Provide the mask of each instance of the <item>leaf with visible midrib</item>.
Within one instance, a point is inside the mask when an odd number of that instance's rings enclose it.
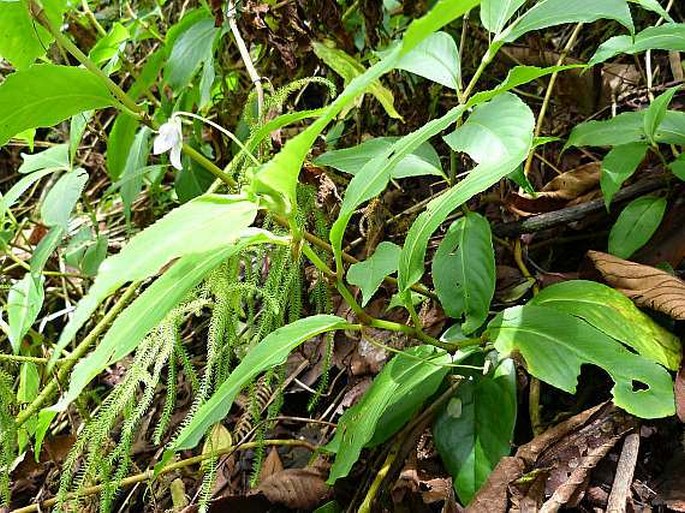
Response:
[[[590,60],[588,64],[592,66],[605,61],[621,53],[632,55],[646,51],[651,49],[679,51],[685,51],[685,24],[681,23],[677,24],[670,23],[659,26],[649,27],[635,35],[634,39],[628,35],[616,36],[609,39],[601,44]]]
[[[636,251],[648,242],[658,227],[665,212],[667,201],[663,198],[648,196],[644,196],[634,200],[624,208],[610,232],[608,245],[610,253],[622,258],[628,258]]]
[[[74,337],[79,329],[89,318],[101,302],[125,283],[145,279],[159,272],[162,267],[175,258],[190,254],[203,253],[223,247],[236,241],[253,221],[257,213],[257,205],[238,196],[206,195],[195,199],[173,210],[155,223],[132,238],[119,254],[107,258],[101,265],[96,278],[87,295],[81,299],[70,321],[64,329],[54,350],[51,363],[57,358],[60,352]]]
[[[79,112],[112,106],[117,104],[101,80],[88,70],[80,68],[47,64],[41,64],[10,74],[0,86],[0,146],[4,145],[11,137],[26,129],[52,126]]]
[[[530,374],[547,383],[569,393],[575,393],[579,373],[583,364],[592,364],[605,370],[615,383],[612,392],[615,404],[630,413],[643,418],[659,418],[672,415],[675,411],[672,380],[667,370],[654,362],[629,351],[618,342],[578,317],[546,306],[526,305],[506,309],[490,322],[486,334],[503,357],[517,351],[523,358]]]
[[[210,399],[200,407],[190,423],[182,429],[172,447],[173,452],[195,447],[206,432],[212,425],[224,418],[230,409],[237,394],[258,374],[275,366],[284,363],[289,353],[308,339],[325,332],[347,328],[351,326],[345,319],[331,315],[315,315],[291,323],[272,332],[248,352],[241,362],[215,392]]]

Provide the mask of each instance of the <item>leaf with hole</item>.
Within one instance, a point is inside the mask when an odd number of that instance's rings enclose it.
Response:
[[[49,64],[39,64],[22,71],[10,74],[0,86],[0,146],[4,145],[11,137],[26,129],[52,126],[80,112],[117,105],[104,83],[87,69]]]
[[[433,282],[441,304],[447,315],[459,319],[465,317],[462,327],[464,333],[469,334],[479,328],[486,320],[495,289],[495,260],[490,225],[487,219],[476,213],[467,212],[464,216],[451,225],[435,254],[432,265]]]
[[[450,368],[444,365],[452,362],[451,356],[445,351],[428,346],[418,346],[402,352],[387,363],[359,402],[345,412],[339,422],[334,439],[326,446],[326,450],[337,453],[329,475],[329,484],[333,484],[337,479],[347,476],[365,446],[370,445],[377,445],[385,441],[404,425],[420,408],[428,397],[434,394]]]
[[[636,251],[646,244],[657,229],[662,219],[666,209],[667,203],[664,198],[649,196],[643,196],[632,201],[624,208],[610,231],[608,245],[610,253],[621,258],[628,258]]]
[[[610,287],[596,282],[581,280],[571,280],[552,285],[542,290],[529,304],[549,307],[571,314],[584,320],[607,335],[638,352],[642,356],[658,363],[671,370],[678,370],[681,359],[681,345],[680,340],[662,327],[639,309],[624,295]]]
[[[497,368],[492,376],[486,376],[462,383],[455,395],[437,417],[433,426],[433,438],[440,457],[452,477],[454,487],[463,504],[468,504],[486,480],[501,458],[510,453],[517,410],[516,381],[516,369],[511,359],[505,359]]]
[[[615,384],[611,391],[616,405],[630,413],[642,418],[659,418],[673,415],[675,410],[672,381],[668,371],[655,362],[631,352],[617,341],[578,317],[546,306],[526,305],[506,309],[490,322],[487,332],[488,337],[503,357],[516,352],[521,355],[530,374],[547,383],[568,393],[575,393],[579,373],[583,364],[590,364],[599,367],[607,372]]]
[[[300,319],[292,323],[277,329],[268,335],[249,351],[240,363],[230,374],[208,401],[201,405],[190,423],[182,429],[172,446],[172,451],[178,451],[195,447],[210,427],[224,418],[230,409],[237,394],[260,373],[276,366],[284,363],[289,353],[306,341],[322,333],[350,328],[350,324],[345,320],[337,316],[321,314]]]
[[[600,184],[606,207],[609,209],[613,197],[627,179],[631,177],[645,157],[649,146],[646,143],[638,142],[616,146],[603,158],[601,170]]]

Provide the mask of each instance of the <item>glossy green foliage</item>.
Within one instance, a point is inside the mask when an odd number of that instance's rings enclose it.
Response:
[[[358,286],[361,290],[363,299],[361,305],[365,306],[378,289],[385,278],[389,275],[397,271],[401,248],[395,244],[390,242],[385,241],[380,243],[371,257],[364,261],[351,265],[347,273],[347,281],[352,285]]]
[[[461,79],[461,69],[459,52],[457,45],[452,36],[445,32],[440,31],[432,34],[427,37],[408,53],[400,58],[396,65],[398,69],[410,72],[454,90],[460,89]]]
[[[609,236],[609,252],[621,258],[628,258],[636,251],[646,244],[656,231],[662,219],[666,209],[667,203],[664,198],[649,196],[643,196],[630,202],[622,211],[611,230]]]
[[[685,51],[685,24],[681,23],[676,24],[670,23],[662,25],[649,27],[640,32],[633,38],[628,35],[615,36],[602,43],[590,60],[588,65],[593,65],[598,64],[620,54],[627,54],[632,55],[644,52],[648,50],[662,50]]]
[[[525,305],[506,309],[489,323],[487,335],[503,358],[515,352],[521,353],[530,374],[551,385],[569,393],[575,392],[581,365],[592,364],[605,370],[615,383],[612,392],[615,404],[630,413],[643,418],[658,418],[672,415],[675,411],[672,381],[668,371],[655,362],[631,352],[619,342],[579,317],[547,306]]]
[[[607,209],[609,208],[614,195],[620,189],[622,184],[635,172],[647,153],[648,145],[642,142],[636,142],[616,146],[609,151],[602,162],[600,181],[601,188]]]
[[[334,438],[325,449],[337,453],[329,475],[329,483],[333,483],[338,479],[346,476],[358,458],[363,448],[372,442],[381,443],[391,436],[414,415],[428,397],[434,394],[449,369],[445,364],[451,363],[451,356],[444,351],[427,346],[419,346],[407,350],[399,354],[386,364],[371,386],[358,403],[346,411],[341,418]]]
[[[445,313],[451,317],[459,319],[466,317],[461,327],[464,333],[469,334],[479,328],[486,320],[495,288],[495,260],[490,226],[487,219],[474,212],[468,212],[449,228],[435,254],[432,265],[432,272],[435,288]]]
[[[433,426],[433,435],[436,447],[445,466],[453,478],[453,485],[461,501],[465,504],[469,503],[502,457],[506,456],[510,453],[517,412],[516,379],[516,370],[512,360],[504,359],[493,373],[485,376],[475,376],[461,384],[456,394],[439,414]]]

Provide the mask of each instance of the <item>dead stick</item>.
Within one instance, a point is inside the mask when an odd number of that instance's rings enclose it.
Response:
[[[640,445],[640,437],[639,433],[631,433],[625,439],[617,466],[614,480],[611,492],[608,500],[607,513],[625,513],[626,509],[627,501],[630,496],[630,489],[632,482]]]

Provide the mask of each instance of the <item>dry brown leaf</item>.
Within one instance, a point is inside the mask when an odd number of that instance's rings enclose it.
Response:
[[[685,423],[685,360],[681,362],[681,367],[676,376],[674,383],[674,388],[676,404],[676,414],[681,422]]]
[[[268,478],[268,477],[284,470],[283,464],[276,448],[272,447],[269,451],[267,456],[264,461],[261,468],[260,474],[259,481],[262,482]]]
[[[624,260],[605,253],[594,251],[588,251],[587,256],[609,285],[633,300],[637,305],[664,313],[677,320],[685,320],[685,282],[665,272],[652,267]]]
[[[270,476],[261,483],[257,490],[264,494],[271,503],[280,504],[293,509],[313,509],[329,495],[330,488],[325,481],[325,476],[320,470],[309,468],[302,469],[287,469]]]

